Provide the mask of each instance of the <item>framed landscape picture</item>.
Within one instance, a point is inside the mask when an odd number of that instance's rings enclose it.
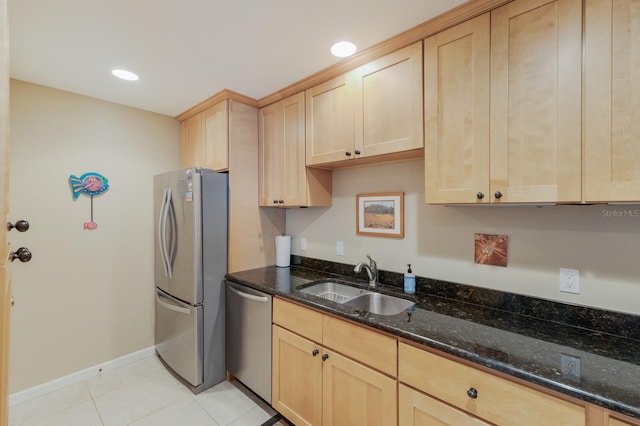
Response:
[[[357,234],[385,237],[404,238],[404,192],[395,192],[393,193],[358,194],[356,197],[356,210]]]

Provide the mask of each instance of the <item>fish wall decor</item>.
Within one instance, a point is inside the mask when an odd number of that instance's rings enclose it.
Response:
[[[91,197],[91,218],[90,222],[84,222],[83,229],[96,229],[98,224],[93,221],[93,197],[100,195],[109,189],[108,179],[99,173],[91,172],[87,172],[78,177],[74,175],[70,175],[69,179],[69,183],[71,187],[74,200],[78,198],[80,194],[83,194]]]

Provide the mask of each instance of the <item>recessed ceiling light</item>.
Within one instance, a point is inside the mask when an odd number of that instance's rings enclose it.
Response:
[[[130,81],[135,81],[139,79],[138,75],[129,71],[120,69],[115,69],[111,71],[113,75],[119,78]]]
[[[356,51],[356,47],[353,43],[346,41],[342,41],[334,44],[331,48],[331,52],[334,56],[341,57],[347,57],[353,55]]]

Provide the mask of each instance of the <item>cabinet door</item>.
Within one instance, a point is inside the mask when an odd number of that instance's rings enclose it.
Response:
[[[398,396],[399,406],[399,426],[481,426],[489,424],[469,415],[463,411],[459,410],[401,384],[400,383]]]
[[[202,112],[202,126],[204,157],[204,167],[219,171],[223,171],[228,170],[228,138],[229,132],[228,121],[229,117],[228,110],[228,101],[224,100]]]
[[[191,166],[202,167],[204,164],[204,153],[202,141],[202,115],[199,113],[185,120],[181,124],[181,162],[183,167],[193,167]]]
[[[633,423],[618,419],[612,417],[608,417],[608,422],[605,424],[608,426],[632,426],[636,425],[640,423]]]
[[[355,128],[355,144],[354,155],[372,156],[423,148],[422,46],[419,42],[371,62],[354,70]]]
[[[452,203],[486,203],[490,202],[489,189],[489,80],[490,58],[490,16],[488,13],[437,34],[425,40],[425,199],[427,203],[439,204]]]
[[[584,193],[584,200],[588,202],[609,201],[640,201],[640,85],[638,81],[638,70],[640,66],[640,50],[637,43],[640,38],[640,2],[633,0],[587,0],[585,15],[585,54]]]
[[[281,184],[283,179],[282,174],[283,169],[282,164],[283,156],[282,151],[283,149],[281,137],[282,131],[282,124],[278,112],[278,104],[272,104],[259,110],[259,202],[261,206],[276,206],[281,198]]]
[[[302,92],[268,106],[260,110],[259,147],[260,205],[285,207],[294,206],[326,206],[331,205],[331,193],[332,189],[331,172],[327,170],[305,168],[305,93]]]
[[[274,325],[273,334],[272,407],[297,425],[320,425],[322,421],[322,360],[320,355],[323,350],[319,345]]]
[[[305,162],[305,114],[304,91],[281,102],[282,126],[282,134],[281,155],[283,159],[283,164],[281,188],[285,206],[294,206],[307,205],[307,180]]]
[[[582,53],[582,0],[516,0],[491,12],[491,151],[490,166],[492,202],[579,202],[581,198],[581,75]]]
[[[353,73],[349,72],[338,77],[307,90],[306,95],[306,165],[315,165],[334,162],[354,158],[353,148],[354,144]]]
[[[323,363],[323,425],[327,426],[332,425],[392,426],[397,424],[397,386],[396,381],[382,374],[329,350],[325,349],[323,355],[326,359]]]

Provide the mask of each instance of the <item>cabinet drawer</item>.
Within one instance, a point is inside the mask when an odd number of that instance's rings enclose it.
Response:
[[[439,399],[490,422],[500,424],[517,424],[584,425],[586,420],[585,407],[568,402],[476,369],[411,346],[401,343],[399,347],[399,380]],[[467,392],[473,388],[478,393],[476,398],[468,397]]]
[[[408,387],[402,384],[398,386],[399,416],[399,424],[403,426],[417,425],[468,426],[488,426],[489,424],[466,413]]]
[[[339,319],[325,315],[323,319],[323,345],[338,351],[347,356],[393,377],[397,377],[397,343],[396,339]]]
[[[284,328],[289,330],[316,342],[322,343],[322,314],[313,310],[305,308],[293,303],[285,301],[276,297],[273,301],[273,323],[277,324]]]

